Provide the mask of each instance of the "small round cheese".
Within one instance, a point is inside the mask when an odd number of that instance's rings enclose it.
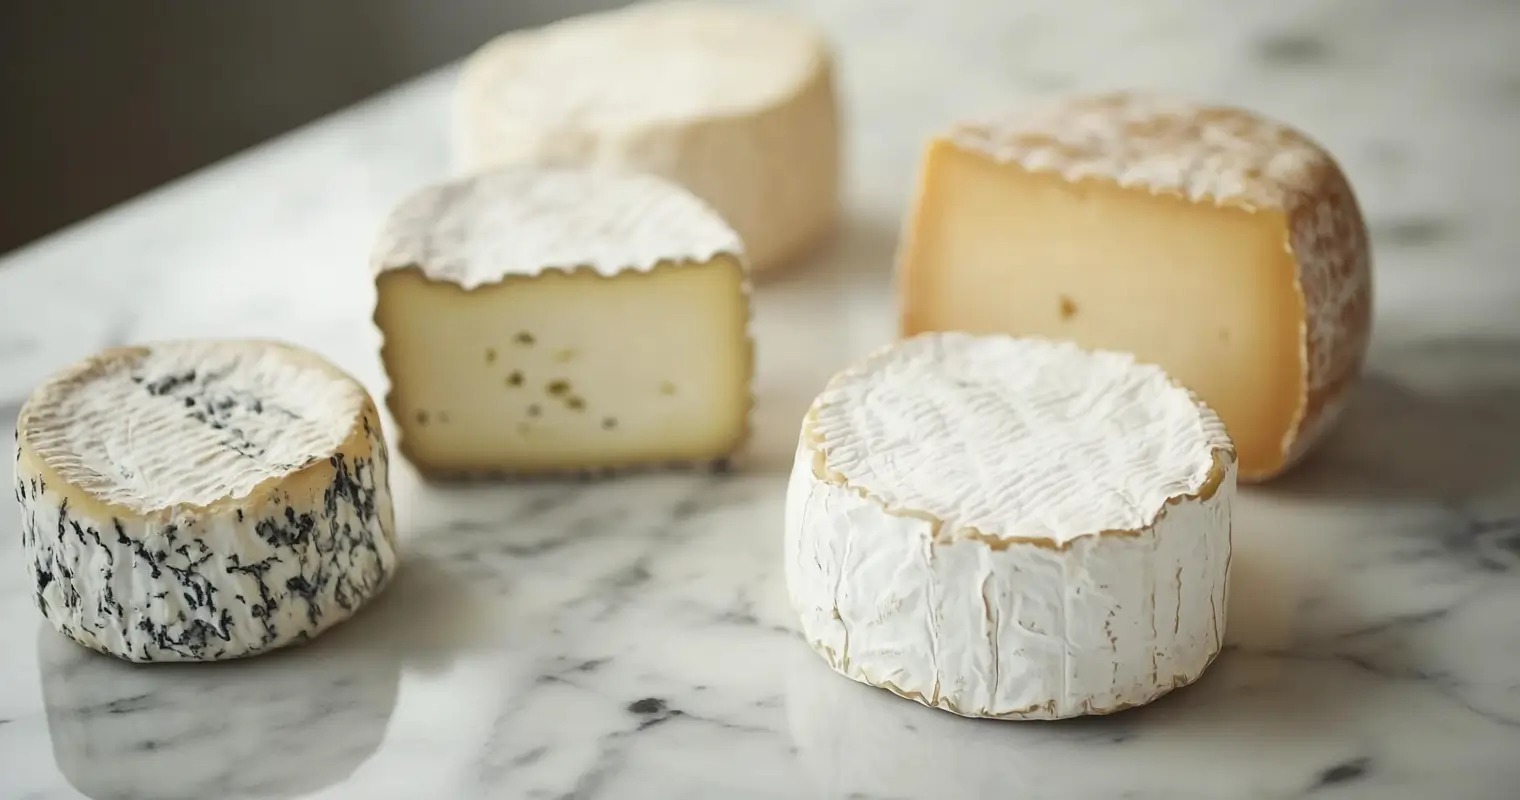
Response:
[[[311,638],[349,617],[387,585],[397,566],[386,448],[376,407],[360,384],[315,354],[283,344],[259,341],[187,341],[109,350],[67,368],[36,389],[20,412],[17,428],[16,493],[22,512],[22,540],[39,610],[54,627],[85,646],[132,661],[205,661],[253,655]]]
[[[838,213],[840,138],[829,48],[823,36],[806,22],[770,10],[689,2],[658,2],[576,17],[545,27],[509,33],[484,46],[467,60],[458,85],[453,127],[456,161],[464,172],[506,165],[542,164],[652,173],[674,181],[706,201],[737,230],[757,273],[788,262],[813,245],[832,227]]]
[[[1233,446],[1217,416],[1162,371],[1125,355],[1037,339],[934,332],[885,348],[833,379],[805,417],[787,499],[785,563],[788,588],[807,641],[838,673],[964,716],[1024,719],[1100,714],[1136,706],[1197,679],[1220,650],[1225,624],[1236,469]]]

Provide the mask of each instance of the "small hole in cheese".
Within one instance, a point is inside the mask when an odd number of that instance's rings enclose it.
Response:
[[[425,411],[418,411],[416,414],[416,420],[419,425],[426,425],[429,420],[429,414]]]
[[[571,396],[566,401],[566,406],[573,410],[579,411],[585,409],[585,402],[580,396]]]
[[[1078,313],[1078,307],[1074,300],[1068,296],[1062,295],[1060,298],[1059,308],[1060,316],[1063,321],[1072,319]]]
[[[662,395],[670,396],[676,394],[676,387],[671,381],[662,381],[659,386],[659,390]]]
[[[547,385],[546,389],[549,394],[555,396],[561,396],[567,394],[571,388],[570,382],[563,380],[556,380],[551,382]]]
[[[529,332],[523,331],[516,334],[515,341],[524,345],[531,345],[535,343],[535,337]]]
[[[524,382],[524,377],[521,371],[514,371],[506,377],[506,384],[509,386],[516,387],[521,386]]]
[[[529,417],[538,417],[541,413],[541,407],[537,404],[530,404],[526,410]]]
[[[610,430],[616,427],[617,423],[616,419],[612,417],[602,419],[602,428]]]
[[[485,360],[488,365],[495,362],[497,358],[497,351],[493,348],[486,348],[485,353]]]

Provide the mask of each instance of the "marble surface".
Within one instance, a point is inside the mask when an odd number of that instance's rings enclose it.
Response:
[[[1512,798],[1520,796],[1520,198],[1513,187],[1520,116],[1520,4],[1495,0],[1296,0],[1228,5],[1195,0],[986,3],[834,0],[802,4],[838,39],[850,127],[849,216],[837,240],[808,264],[760,287],[757,436],[744,469],[726,476],[668,474],[605,483],[435,489],[402,467],[396,478],[405,567],[392,590],[369,611],[309,647],[234,665],[132,667],[82,650],[41,626],[19,558],[15,502],[0,506],[0,798],[95,798],[981,798]],[[784,473],[801,411],[829,373],[891,334],[890,256],[923,136],[953,117],[1051,91],[1126,85],[1174,88],[1256,106],[1305,126],[1340,155],[1369,212],[1376,239],[1377,326],[1368,375],[1345,422],[1318,456],[1283,481],[1243,492],[1237,509],[1235,579],[1226,652],[1200,683],[1144,709],[1063,724],[969,722],[837,678],[797,638],[781,585],[779,555]],[[54,368],[103,346],[182,335],[280,335],[322,351],[381,391],[364,258],[381,216],[403,193],[447,170],[443,117],[453,73],[445,70],[159,191],[0,261],[0,426],[8,426],[28,388]]]

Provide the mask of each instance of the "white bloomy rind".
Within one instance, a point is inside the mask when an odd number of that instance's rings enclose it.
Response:
[[[386,448],[377,409],[360,384],[314,354],[274,342],[199,341],[110,350],[68,368],[39,387],[19,414],[15,456],[16,495],[22,511],[22,543],[38,609],[58,631],[86,646],[130,661],[207,661],[255,655],[311,638],[353,615],[388,584],[398,567]]]
[[[453,110],[453,150],[457,168],[464,174],[503,166],[540,164],[658,175],[679,184],[712,206],[738,231],[757,272],[783,264],[810,248],[833,227],[839,212],[841,137],[830,47],[824,36],[807,20],[775,10],[735,4],[666,0],[573,17],[546,26],[503,34],[471,55],[462,69]]]
[[[590,269],[607,278],[626,272],[647,272],[666,262],[705,262],[723,253],[744,261],[744,247],[738,235],[708,205],[677,185],[654,176],[603,173],[553,167],[510,167],[424,188],[405,199],[389,216],[372,251],[372,268],[377,275],[394,269],[417,268],[430,280],[451,282],[468,291],[516,276],[534,276],[552,270]]]
[[[1044,341],[928,333],[884,349],[832,381],[806,417],[788,490],[785,556],[788,589],[807,641],[839,673],[934,707],[971,717],[1046,719],[1106,713],[1146,703],[1199,677],[1220,651],[1225,629],[1236,471],[1233,447],[1215,415],[1157,368],[1135,363],[1129,356]]]

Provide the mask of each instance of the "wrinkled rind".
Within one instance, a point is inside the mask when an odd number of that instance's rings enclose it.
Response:
[[[1313,193],[1317,186],[1315,173],[1327,159],[1324,149],[1300,131],[1247,109],[1197,102],[1184,97],[1156,92],[1127,91],[1071,95],[1020,111],[953,126],[944,137],[956,145],[1033,172],[1056,173],[1071,183],[1093,177],[1156,194],[1250,210],[1286,209],[1294,196]]]
[[[378,412],[367,396],[344,441],[321,459],[242,498],[229,498],[207,507],[176,506],[141,516],[101,500],[59,478],[26,444],[26,432],[19,429],[15,454],[16,496],[22,512],[22,543],[37,609],[56,630],[84,646],[132,662],[216,661],[254,656],[310,640],[352,616],[387,587],[399,567],[389,480],[389,461]]]
[[[867,676],[834,670],[859,683],[885,690],[903,699],[972,719],[984,719],[1026,721],[1068,719],[1081,716],[1104,716],[1147,705],[1197,681],[1214,661],[1223,649],[1215,649],[1201,670],[1194,677],[1175,676],[1172,685],[1158,687],[1153,694],[1145,695],[1139,700],[1121,702],[1111,707],[1096,708],[1088,704],[1080,712],[1058,715],[1050,712],[1051,704],[1041,704],[1012,712],[999,714],[986,714],[966,710],[943,698],[938,704],[931,702],[919,692],[910,692],[888,681],[875,682]],[[828,663],[833,664],[834,654],[816,642],[808,641],[810,648]]]
[[[694,468],[731,460],[752,436],[755,369],[751,265],[739,236],[705,203],[677,185],[651,175],[611,175],[548,167],[511,167],[423,189],[402,202],[386,221],[371,254],[377,301],[370,320],[380,339],[380,358],[389,382],[384,401],[394,420],[398,418],[386,332],[378,317],[380,286],[388,273],[414,269],[430,282],[453,284],[467,291],[508,281],[529,280],[550,273],[595,275],[605,279],[660,270],[698,268],[722,256],[735,260],[741,271],[740,289],[745,303],[750,405],[745,414],[745,427],[729,451],[714,462],[680,462],[667,468]],[[407,444],[404,425],[397,424],[396,438],[401,455],[432,481],[580,478],[653,469],[656,465],[587,465],[584,469],[512,472],[505,470],[456,470],[419,462]],[[518,241],[510,259],[490,246],[476,246],[477,237],[488,242]],[[533,194],[547,184],[553,203]],[[437,247],[439,225],[453,232],[440,237],[449,244]]]
[[[609,173],[538,165],[505,167],[420,189],[402,201],[385,220],[371,253],[372,270],[377,276],[394,269],[418,268],[431,280],[450,282],[469,290],[517,276],[535,276],[551,270],[570,271],[588,269],[608,278],[629,271],[651,271],[665,262],[704,262],[727,253],[746,263],[745,249],[737,233],[712,208],[680,186],[654,175]]]
[[[920,508],[890,507],[876,490],[828,469],[824,443],[811,427],[826,390],[805,419],[787,493],[785,567],[788,592],[808,643],[838,673],[924,704],[964,716],[1004,719],[1051,719],[1113,712],[1147,703],[1200,677],[1222,649],[1228,604],[1232,545],[1231,508],[1237,484],[1236,458],[1229,442],[1200,439],[1198,453],[1205,471],[1191,491],[1167,496],[1145,527],[1128,531],[1096,531],[1058,541],[1004,531],[948,530],[943,520]],[[1055,597],[1061,597],[1059,612],[1040,618]],[[862,363],[867,365],[901,345],[890,345]],[[1072,621],[1073,608],[1089,613]],[[1200,416],[1213,413],[1199,403]]]
[[[788,493],[785,555],[788,592],[806,641],[839,674],[961,716],[1003,719],[1050,719],[1109,713],[1144,704],[1198,679],[1219,654],[1226,630],[1231,550],[1230,510],[1236,489],[1235,462],[1220,458],[1221,480],[1210,499],[1176,498],[1152,527],[1123,536],[1078,537],[1062,550],[1025,542],[998,548],[974,538],[935,539],[935,520],[888,510],[873,497],[815,476],[812,453],[805,443],[799,449]],[[1102,578],[1084,583],[1065,576],[1095,574]],[[1132,593],[1111,588],[1127,579]],[[1091,608],[1071,619],[1082,601]],[[1060,614],[1049,603],[1063,597]]]
[[[1299,463],[1335,424],[1362,369],[1371,334],[1372,286],[1370,240],[1362,212],[1344,172],[1329,151],[1300,130],[1247,109],[1203,103],[1179,96],[1153,92],[1128,91],[1073,95],[1024,111],[955,126],[941,138],[955,145],[1031,171],[1059,174],[1068,181],[1099,179],[1127,188],[1247,210],[1282,212],[1287,224],[1285,247],[1298,262],[1297,289],[1304,306],[1299,348],[1304,382],[1293,423],[1283,436],[1278,464],[1241,471],[1242,482],[1264,482]]]
[[[1259,482],[1275,477],[1299,463],[1336,423],[1349,403],[1351,391],[1361,374],[1372,333],[1373,288],[1370,237],[1358,201],[1343,171],[1328,153],[1321,152],[1322,160],[1316,164],[1311,191],[1293,194],[1287,206],[1288,246],[1299,267],[1298,289],[1305,308],[1301,339],[1301,362],[1304,366],[1304,391],[1297,416],[1282,445],[1283,461],[1279,468],[1242,475],[1244,482]]]
[[[803,20],[758,9],[699,3],[660,2],[575,17],[537,29],[505,33],[466,60],[453,103],[452,148],[457,171],[468,172],[514,164],[553,164],[659,175],[687,188],[715,208],[741,234],[757,275],[791,264],[834,231],[840,211],[842,140],[831,47],[821,33]],[[652,58],[651,48],[675,48],[694,61],[712,60],[712,72],[743,61],[709,43],[713,30],[733,29],[738,24],[755,44],[776,43],[764,51],[771,68],[750,70],[719,97],[671,81],[624,87],[611,99],[606,86],[621,59]],[[566,80],[586,80],[582,88],[540,82],[525,65],[560,62],[565,48],[577,53]],[[628,103],[636,95],[651,102]]]
[[[1213,465],[1196,454],[1218,450],[1234,456],[1234,447],[1218,415],[1158,367],[1137,362],[1131,354],[1080,348],[1075,344],[1036,337],[983,336],[950,331],[920,334],[888,345],[832,378],[804,420],[803,435],[819,453],[818,473],[879,497],[889,509],[919,509],[957,535],[1031,540],[1053,547],[1095,531],[1137,530],[1151,524],[1169,497],[1195,493],[1207,482]],[[1082,428],[1087,451],[1074,453],[1076,428]],[[915,465],[911,472],[900,469],[899,461]],[[1091,442],[1093,429],[1105,432]]]
[[[592,465],[577,469],[518,471],[496,469],[482,470],[460,470],[434,467],[418,460],[408,448],[404,426],[397,424],[395,436],[400,454],[429,480],[435,482],[488,482],[538,480],[591,480],[661,470],[710,470],[714,472],[728,472],[741,456],[753,436],[756,369],[752,283],[747,263],[742,252],[719,252],[712,257],[728,256],[735,259],[744,273],[740,288],[744,297],[746,312],[746,370],[750,377],[749,405],[744,414],[745,426],[726,453],[715,458],[696,461],[677,461],[658,464]],[[381,341],[379,351],[383,369],[388,378],[393,373],[388,354],[386,333],[378,318],[378,285],[385,273],[377,275],[377,303],[370,320]],[[666,260],[636,271],[649,272],[664,268],[699,268],[700,262]],[[549,267],[542,271],[569,274],[591,272],[606,278],[616,278],[587,266],[572,268]],[[398,419],[393,380],[385,391],[384,402],[393,419]],[[531,280],[533,276],[510,276],[510,280]],[[418,267],[409,266],[400,269],[416,269],[426,278],[427,272]]]
[[[370,397],[356,380],[316,354],[279,340],[171,340],[104,350],[56,372],[33,391],[17,417],[17,433],[57,482],[81,485],[96,502],[106,504],[120,514],[164,517],[176,511],[217,509],[229,503],[254,499],[284,478],[329,455],[350,431]],[[134,469],[128,473],[115,467],[129,456]],[[247,407],[252,399],[262,404],[256,412]],[[227,444],[233,441],[246,448],[240,452]],[[192,448],[200,448],[194,459],[185,455]],[[260,448],[250,455],[247,446]]]

